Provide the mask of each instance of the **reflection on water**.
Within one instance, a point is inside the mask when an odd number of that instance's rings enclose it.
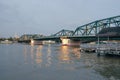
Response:
[[[73,48],[73,53],[77,59],[80,59],[81,55],[79,49],[80,48]]]
[[[46,54],[47,58],[47,61],[46,66],[48,66],[48,68],[51,64],[51,59],[52,61],[51,54],[51,44],[48,44],[47,55]]]
[[[24,59],[26,65],[27,63],[27,48],[28,47],[24,46],[24,52],[23,50],[24,55]]]
[[[61,46],[59,44],[39,45],[20,45],[22,44],[5,45],[1,44],[0,47],[0,80],[120,80],[120,58],[118,57],[106,57],[100,56],[102,57],[97,57],[95,53],[82,53],[79,51],[79,47]]]
[[[95,73],[100,75],[105,78],[103,79],[105,80],[120,80],[120,57],[116,57],[104,56],[98,57],[95,55],[93,54],[95,53],[84,53],[83,55],[82,53],[82,58],[84,58],[83,61],[85,65],[84,67],[89,69],[93,69]]]
[[[31,55],[30,54],[31,58],[31,62],[33,65],[34,61],[33,62],[34,58],[34,46],[33,45],[29,47],[32,49],[30,49],[30,53]]]
[[[43,51],[43,45],[35,46],[34,45],[30,46],[29,47],[31,48],[28,48],[28,45],[24,45],[24,56],[25,64],[29,63],[34,64],[34,62],[37,64],[41,64],[43,62],[44,65],[49,66],[53,63],[51,62],[54,61],[54,57],[52,60],[52,53],[51,55],[52,49],[50,48],[52,48],[51,44],[50,44],[46,46],[45,51]],[[58,58],[59,61],[57,62],[65,63],[69,63],[76,59],[76,60],[79,59],[80,59],[80,53],[78,49],[78,48],[66,46],[59,46],[59,48],[60,48],[58,57],[55,58]]]
[[[78,48],[67,46],[61,46],[60,49],[59,60],[63,63],[70,63],[74,62],[74,60],[80,59],[80,50],[79,52]]]
[[[65,61],[69,61],[70,59],[68,48],[68,46],[61,46],[61,53],[59,55],[59,59]]]
[[[41,45],[37,47],[36,54],[36,63],[38,64],[42,63],[42,46]]]
[[[95,67],[94,65],[94,70],[101,75],[110,80],[120,80],[120,61],[119,57],[103,57],[100,59],[95,63],[93,63],[97,65]]]
[[[37,46],[37,47],[33,45],[31,46],[29,46],[31,48],[28,48],[28,46],[29,45],[24,45],[24,49],[23,54],[24,52],[24,58],[25,64],[29,63],[30,62],[32,64],[34,64],[34,62],[38,64],[42,63],[42,47],[44,46],[41,45]]]

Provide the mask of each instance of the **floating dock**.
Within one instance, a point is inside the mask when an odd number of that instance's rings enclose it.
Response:
[[[120,44],[101,44],[103,45],[99,45],[96,49],[96,53],[99,55],[119,55],[120,57]]]
[[[120,57],[120,43],[109,43],[105,44],[83,44],[80,46],[80,50],[84,52],[94,52],[98,54],[99,55],[108,55],[106,54],[110,55],[108,54],[113,55],[119,55]]]

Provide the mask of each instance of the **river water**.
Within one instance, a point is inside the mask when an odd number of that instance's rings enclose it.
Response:
[[[120,57],[108,57],[104,56],[96,57],[98,56],[94,53],[81,53],[79,50],[80,47],[76,47],[62,46],[59,44],[38,45],[34,45],[20,44],[0,44],[0,80],[120,80]]]

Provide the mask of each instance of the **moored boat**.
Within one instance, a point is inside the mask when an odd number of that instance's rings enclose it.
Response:
[[[30,44],[33,45],[43,45],[43,42],[41,41],[39,41],[31,39],[31,40]]]
[[[2,44],[12,44],[13,42],[14,41],[5,40],[0,42]]]

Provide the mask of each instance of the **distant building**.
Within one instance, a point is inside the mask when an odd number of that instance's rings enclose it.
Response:
[[[102,36],[100,37],[105,36],[107,37],[108,36],[114,37],[112,36],[120,36],[120,27],[110,27],[106,28],[104,28],[96,35],[98,36]]]
[[[19,39],[20,40],[29,40],[37,38],[43,37],[43,35],[37,34],[26,34],[22,35]]]

